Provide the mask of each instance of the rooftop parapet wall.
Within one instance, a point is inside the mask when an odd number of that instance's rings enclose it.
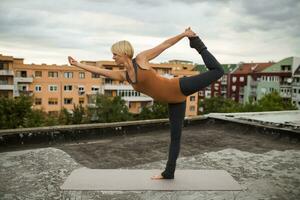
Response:
[[[43,144],[60,143],[72,141],[101,138],[124,135],[129,134],[137,134],[140,132],[144,133],[150,131],[167,128],[169,127],[169,119],[155,119],[153,120],[127,121],[128,122],[101,123],[90,124],[72,125],[56,126],[46,127],[26,128],[12,129],[0,130],[0,149],[6,146],[15,145],[32,144],[36,144],[38,143]],[[208,117],[202,116],[195,117],[185,118],[185,125],[189,125],[198,124],[205,120]]]
[[[46,127],[30,128],[14,129],[0,130],[0,151],[5,151],[5,149],[9,147],[18,148],[22,148],[23,145],[28,145],[35,144],[48,146],[54,144],[59,144],[71,142],[77,142],[87,140],[101,139],[118,136],[124,136],[132,134],[138,134],[161,130],[169,127],[169,119],[156,119],[154,120],[147,120],[123,122],[90,124],[74,125],[58,126]],[[286,137],[292,140],[300,141],[300,133],[299,129],[295,129],[288,127],[283,127],[272,125],[269,123],[258,123],[254,121],[250,121],[238,119],[232,119],[233,113],[226,113],[226,117],[221,115],[225,113],[214,113],[208,115],[185,118],[184,126],[200,126],[211,125],[215,126],[229,124],[236,128],[247,129],[263,134],[281,138]]]

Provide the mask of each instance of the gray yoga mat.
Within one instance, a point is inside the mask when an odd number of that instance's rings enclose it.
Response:
[[[73,171],[61,187],[62,190],[88,190],[111,191],[141,191],[152,190],[173,191],[177,190],[182,191],[234,191],[242,190],[240,186],[229,173],[223,170],[176,170],[175,175],[175,179],[169,180],[153,180],[150,178],[154,175],[160,175],[161,170],[112,169],[95,169],[81,168]]]

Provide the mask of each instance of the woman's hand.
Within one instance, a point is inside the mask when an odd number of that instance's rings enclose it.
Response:
[[[68,56],[68,60],[70,64],[70,65],[77,66],[78,64],[78,63],[75,59],[70,56]]]
[[[189,28],[185,29],[184,34],[186,37],[196,37],[197,36],[195,32],[190,29],[192,28],[188,27]]]

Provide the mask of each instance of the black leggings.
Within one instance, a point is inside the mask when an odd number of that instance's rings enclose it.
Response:
[[[161,174],[164,178],[169,179],[173,179],[176,166],[176,161],[179,154],[180,149],[180,145],[181,135],[186,106],[186,101],[180,103],[169,103],[168,105],[169,111],[169,115],[171,140],[169,148],[169,152],[168,159],[165,170]],[[211,53],[205,48],[198,51],[201,55],[204,62],[209,71],[201,74],[188,77],[184,77],[180,78],[180,84],[181,90],[184,95],[188,96],[208,86],[213,82],[217,80],[223,76],[224,72],[223,68]]]

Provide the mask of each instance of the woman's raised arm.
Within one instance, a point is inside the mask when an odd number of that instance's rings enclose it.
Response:
[[[70,56],[68,56],[68,60],[71,65],[75,66],[90,72],[93,73],[99,74],[106,77],[110,78],[114,80],[125,81],[126,79],[125,75],[125,71],[123,70],[113,70],[101,69],[97,67],[84,64],[78,62],[73,58]]]
[[[178,35],[168,39],[164,41],[164,42],[153,48],[142,52],[137,55],[140,59],[149,61],[153,59],[162,53],[163,51],[172,46],[185,37],[191,37],[195,36],[195,33],[190,28],[184,29],[186,30],[182,33]]]

